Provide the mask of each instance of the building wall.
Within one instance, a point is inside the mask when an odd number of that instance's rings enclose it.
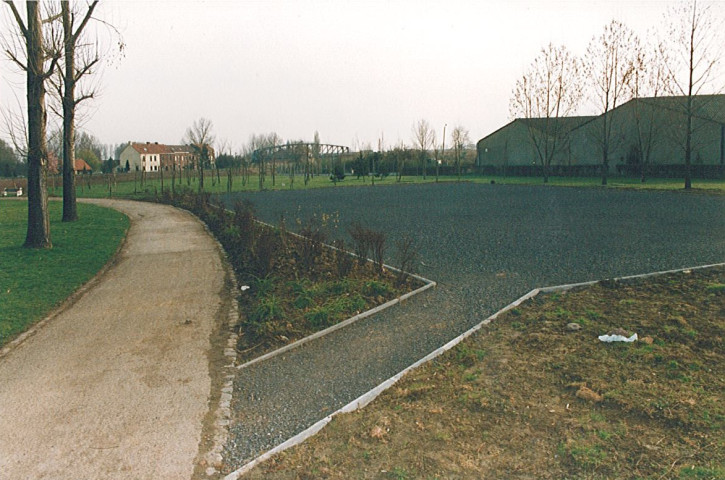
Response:
[[[161,158],[161,154],[157,153],[141,153],[140,155],[142,166],[142,170],[148,172],[154,172],[159,171],[161,163],[160,156]]]
[[[637,156],[652,165],[684,165],[685,149],[686,116],[679,112],[635,104],[631,102],[608,114],[608,118],[612,123],[612,132],[609,145],[609,163],[610,171],[614,172],[631,162]],[[695,118],[693,122],[692,151],[692,165],[719,165],[721,152],[721,126],[716,122]],[[575,156],[582,158],[588,163],[602,164],[601,143],[602,116],[588,124],[573,131],[571,141]]]
[[[139,152],[129,143],[120,154],[120,168],[125,169],[127,160],[129,164],[129,171],[142,170],[142,165],[141,158]]]
[[[536,153],[531,143],[529,135],[528,129],[520,120],[515,120],[504,127],[478,142],[477,147],[477,166],[488,166],[503,167],[511,165],[530,165],[534,163],[536,158]]]
[[[636,159],[643,160],[651,166],[674,165],[684,165],[686,116],[680,111],[656,106],[646,102],[631,101],[608,114],[607,119],[611,122],[612,130],[609,146],[609,173],[621,172]],[[482,167],[525,167],[540,164],[525,122],[517,119],[477,143],[477,166]],[[603,117],[599,117],[572,130],[567,143],[556,153],[551,166],[581,167],[592,171],[602,163],[602,127]],[[692,153],[692,164],[714,167],[721,165],[725,140],[721,123],[696,117],[693,122]],[[651,143],[647,159],[647,143]],[[639,148],[642,142],[645,148]]]
[[[532,141],[531,134],[528,126],[522,121],[517,119],[501,129],[478,142],[477,147],[477,167],[493,167],[501,169],[509,167],[541,166],[541,161]],[[594,161],[589,148],[585,145],[573,144],[569,142],[562,142],[557,147],[551,162],[551,166],[565,165],[569,166],[590,164]]]
[[[126,162],[128,159],[130,171],[136,171],[155,172],[160,170],[161,166],[161,155],[158,144],[145,144],[154,146],[144,147],[144,144],[130,144],[120,153],[120,168],[125,169]],[[139,152],[139,149],[144,150],[148,147],[148,151]]]

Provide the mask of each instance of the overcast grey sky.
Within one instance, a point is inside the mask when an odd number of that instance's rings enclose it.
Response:
[[[311,140],[317,130],[323,142],[355,147],[369,143],[376,148],[381,135],[388,147],[401,141],[411,145],[413,123],[425,117],[441,136],[443,125],[466,127],[473,143],[509,121],[508,105],[514,83],[546,43],[563,44],[581,56],[591,38],[613,19],[621,20],[643,37],[662,20],[670,1],[658,0],[420,1],[302,1],[102,1],[97,14],[122,30],[126,57],[105,68],[101,95],[94,103],[83,127],[105,143],[136,141],[179,142],[188,126],[201,116],[213,120],[218,139],[227,139],[236,152],[253,133],[276,132],[285,139]],[[0,103],[8,105],[13,74],[7,61],[3,63]],[[714,4],[718,15],[723,14],[724,0]]]

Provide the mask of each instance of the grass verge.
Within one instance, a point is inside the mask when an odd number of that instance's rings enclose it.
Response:
[[[409,374],[362,411],[336,417],[320,434],[253,469],[245,478],[625,478],[658,479],[725,478],[725,438],[722,433],[725,416],[725,354],[723,348],[725,326],[725,269],[717,268],[626,283],[605,283],[570,292],[539,296],[504,315],[444,355]],[[596,337],[616,329],[639,333],[640,340],[632,344],[600,342]],[[568,323],[577,323],[582,329],[569,331]]]
[[[0,307],[0,346],[2,346],[45,316],[82,285],[92,278],[109,260],[117,249],[129,225],[128,217],[114,210],[85,204],[78,204],[79,221],[71,223],[61,223],[62,204],[58,202],[49,202],[53,248],[46,250],[35,250],[22,247],[27,230],[27,203],[22,201],[0,201]]]
[[[103,198],[112,197],[143,199],[162,195],[162,191],[167,192],[171,191],[171,179],[166,172],[163,185],[159,173],[149,174],[141,183],[141,175],[130,173],[111,177],[104,175],[97,175],[81,179],[78,184],[77,193],[79,197]],[[683,191],[684,181],[680,179],[667,179],[653,178],[644,183],[635,178],[613,176],[609,178],[607,187],[601,187],[601,177],[550,177],[547,186],[623,189]],[[373,182],[371,178],[356,178],[351,176],[335,184],[324,175],[313,177],[306,186],[301,175],[296,176],[292,182],[288,176],[278,175],[274,186],[268,178],[264,185],[264,189],[269,190],[311,189],[359,186],[372,186]],[[463,175],[459,181],[471,183],[544,186],[542,177],[525,177],[478,175]],[[428,175],[424,180],[422,176],[404,176],[399,183],[394,175],[374,180],[374,186],[388,186],[436,183],[435,176]],[[719,194],[725,194],[725,180],[693,179],[692,191]],[[248,183],[240,176],[235,174],[232,178],[231,192],[251,192],[259,190],[259,185],[256,177],[251,177]],[[213,183],[209,172],[205,181],[205,191],[209,193],[228,193],[227,172],[221,172],[220,181],[214,179]],[[183,178],[180,184],[177,179],[175,186],[176,191],[197,190],[197,178],[189,179]],[[62,182],[58,179],[53,179],[49,185],[49,195],[62,196]],[[439,176],[438,183],[451,183],[458,182],[459,178],[455,176]]]

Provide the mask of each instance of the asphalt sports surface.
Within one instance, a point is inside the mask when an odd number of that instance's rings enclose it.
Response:
[[[413,237],[419,257],[417,273],[439,283],[438,287],[397,306],[282,355],[239,371],[235,383],[233,408],[239,419],[232,424],[224,458],[231,469],[237,468],[328,415],[536,287],[565,284],[725,262],[725,197],[677,192],[656,192],[522,186],[441,183],[412,186],[384,186],[247,193],[220,198],[231,208],[238,198],[253,201],[259,219],[278,225],[283,216],[288,229],[324,213],[340,222],[329,233],[349,241],[347,229],[353,222],[387,233],[387,264],[396,265],[394,244],[405,235]]]

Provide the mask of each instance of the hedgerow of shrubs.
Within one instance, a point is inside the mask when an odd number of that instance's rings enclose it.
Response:
[[[278,228],[258,222],[255,217],[254,207],[249,201],[238,201],[231,211],[213,203],[208,193],[198,194],[179,190],[172,196],[167,193],[160,200],[189,210],[200,218],[221,243],[241,285],[250,287],[240,293],[241,318],[238,327],[241,333],[237,347],[243,358],[250,358],[329,326],[369,309],[414,288],[417,283],[408,277],[384,269],[385,235],[355,224],[349,230],[357,259],[347,251],[343,240],[335,240],[333,249],[326,245],[327,233],[315,218],[300,226],[300,236],[288,232],[283,221]],[[412,269],[412,246],[407,243],[408,267]],[[374,261],[366,260],[370,254]]]

